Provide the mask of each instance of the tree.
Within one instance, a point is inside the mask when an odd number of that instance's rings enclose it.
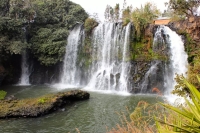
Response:
[[[9,0],[1,0],[0,3],[0,15],[2,16],[6,16],[6,15],[9,11],[10,5],[9,4]]]
[[[123,24],[126,25],[130,22],[131,14],[131,10],[129,6],[127,8],[123,9],[122,14],[122,16]]]
[[[26,49],[26,48],[30,49],[31,53],[36,57],[41,64],[48,65],[52,65],[57,63],[62,60],[65,53],[66,39],[70,31],[77,22],[84,22],[88,15],[82,7],[68,0],[7,0],[1,0],[0,3],[0,60],[4,60],[8,59],[10,55],[15,54],[20,54],[22,50]]]
[[[105,19],[106,21],[110,22],[114,22],[114,9],[109,5],[107,5],[104,13]]]
[[[145,2],[144,8],[142,5],[141,8],[136,8],[132,11],[131,16],[132,22],[133,22],[136,29],[137,34],[138,35],[136,36],[141,38],[141,33],[143,33],[145,28],[148,24],[154,22],[152,21],[160,15],[160,12],[157,8],[155,4],[148,2],[146,4]]]
[[[120,9],[120,5],[118,4],[116,4],[114,10],[114,16],[115,22],[118,22],[119,21]]]
[[[120,12],[120,8],[119,4],[116,4],[114,8],[109,5],[107,5],[104,13],[105,20],[108,22],[118,22],[119,20]]]
[[[170,0],[168,3],[168,8],[174,11],[172,12],[176,14],[178,15],[183,16],[184,16],[188,17],[196,15],[197,10],[200,5],[200,2],[196,0]]]

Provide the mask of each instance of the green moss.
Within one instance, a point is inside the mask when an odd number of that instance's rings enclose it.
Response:
[[[41,104],[42,104],[46,103],[47,99],[44,97],[39,99],[38,98],[38,103]]]
[[[161,53],[154,52],[152,49],[153,48],[149,48],[148,50],[146,40],[142,40],[140,41],[136,41],[131,43],[130,59],[131,60],[140,61],[144,61],[159,60],[167,61],[168,59],[169,58],[165,55]]]
[[[5,97],[7,93],[8,92],[6,92],[2,90],[0,90],[0,100],[3,100]]]

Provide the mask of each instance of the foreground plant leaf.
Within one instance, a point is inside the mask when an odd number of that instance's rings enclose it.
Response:
[[[185,98],[186,106],[181,106],[181,108],[175,107],[171,105],[161,103],[161,105],[165,107],[167,109],[172,112],[169,116],[170,117],[173,119],[175,120],[173,121],[169,121],[167,122],[166,120],[164,121],[160,119],[156,118],[155,117],[157,129],[161,133],[181,132],[184,133],[200,133],[200,93],[196,88],[195,86],[191,84],[185,79],[183,79],[185,85],[188,87],[191,100],[191,101]],[[200,78],[197,76],[198,81],[200,82]],[[163,126],[166,125],[168,126]],[[180,119],[179,117],[180,115]]]

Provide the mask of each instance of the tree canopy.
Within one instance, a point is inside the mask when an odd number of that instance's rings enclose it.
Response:
[[[197,14],[197,10],[200,5],[200,2],[197,0],[169,0],[168,4],[167,2],[166,4],[167,4],[169,9],[173,10],[173,14],[174,13],[181,16],[188,16],[186,17],[192,16]]]
[[[0,53],[1,57],[4,56],[14,54],[20,54],[22,50],[26,48],[30,49],[32,53],[42,64],[47,65],[51,65],[61,61],[65,52],[66,39],[70,31],[77,22],[84,22],[88,15],[82,7],[68,0],[26,0],[28,1],[20,0],[1,0],[0,3]]]

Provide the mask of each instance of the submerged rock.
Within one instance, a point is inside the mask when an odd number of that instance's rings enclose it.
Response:
[[[84,91],[78,90],[74,90],[65,92],[60,92],[57,94],[50,94],[37,98],[28,99],[18,100],[1,100],[0,103],[0,118],[10,118],[29,117],[37,117],[45,115],[60,109],[65,105],[69,104],[72,102],[81,100],[85,100],[89,99],[90,95],[89,93]]]

